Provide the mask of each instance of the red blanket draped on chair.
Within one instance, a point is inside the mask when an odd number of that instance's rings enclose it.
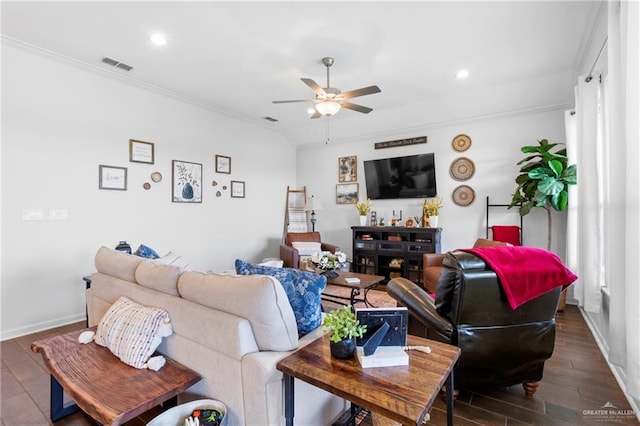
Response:
[[[573,283],[578,277],[569,270],[555,254],[539,248],[516,246],[497,246],[478,248],[464,249],[462,250],[473,254],[484,260],[496,273],[507,296],[511,308],[515,309],[526,302],[539,296],[559,286],[564,289]]]

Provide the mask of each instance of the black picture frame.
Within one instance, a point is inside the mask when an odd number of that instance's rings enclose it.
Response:
[[[215,155],[215,173],[231,174],[231,157],[227,156],[219,155]]]
[[[243,181],[236,181],[232,180],[230,183],[231,187],[231,198],[245,198],[245,182]]]

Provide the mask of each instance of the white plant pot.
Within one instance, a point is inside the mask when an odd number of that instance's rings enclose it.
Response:
[[[359,216],[360,222],[360,226],[365,226],[367,225],[367,221],[368,217],[365,215],[361,215]]]
[[[435,215],[433,216],[429,216],[429,226],[432,228],[438,228],[439,216]]]

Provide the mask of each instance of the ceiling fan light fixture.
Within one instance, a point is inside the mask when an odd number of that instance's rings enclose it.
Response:
[[[341,109],[341,105],[337,102],[332,100],[324,100],[326,101],[319,102],[315,104],[315,108],[317,112],[325,116],[330,116],[334,115]]]

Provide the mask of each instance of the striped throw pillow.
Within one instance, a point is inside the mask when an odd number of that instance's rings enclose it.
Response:
[[[108,310],[99,322],[95,338],[96,343],[107,348],[123,362],[136,368],[144,368],[147,361],[161,342],[162,338],[172,334],[172,328],[168,312],[159,308],[143,306],[122,295]]]

